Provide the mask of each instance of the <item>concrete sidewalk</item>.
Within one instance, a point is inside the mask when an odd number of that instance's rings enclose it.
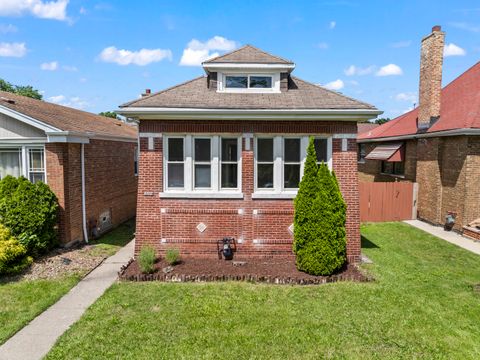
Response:
[[[0,360],[27,360],[42,359],[50,350],[61,335],[73,324],[78,321],[88,307],[94,303],[117,279],[117,274],[123,264],[126,264],[133,255],[134,247],[134,241],[132,241],[105,261],[82,280],[56,303],[38,316],[0,347]]]
[[[471,239],[464,237],[456,232],[450,231],[444,231],[443,227],[430,225],[430,224],[417,220],[406,220],[404,222],[424,231],[460,247],[465,249],[478,255],[480,255],[480,242],[475,241]]]

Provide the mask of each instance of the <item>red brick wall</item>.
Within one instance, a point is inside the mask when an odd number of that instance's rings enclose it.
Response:
[[[134,216],[136,207],[137,178],[134,174],[134,151],[136,143],[93,140],[85,146],[85,163],[86,203],[87,219],[97,219],[101,212],[107,210],[111,212],[113,227]],[[68,243],[83,240],[81,185],[81,144],[53,143],[46,144],[47,182],[58,198],[60,207],[59,216],[59,235],[61,243]]]
[[[141,137],[140,167],[138,194],[136,240],[136,255],[144,245],[152,245],[160,255],[169,247],[180,249],[182,255],[191,255],[216,257],[216,241],[225,236],[232,236],[239,240],[237,256],[271,256],[275,255],[292,256],[292,236],[288,229],[293,222],[293,199],[252,199],[254,169],[253,150],[246,151],[244,139],[242,149],[242,183],[243,199],[183,199],[159,198],[163,185],[162,138],[154,138],[154,150],[148,150],[148,140]],[[141,121],[140,133],[268,133],[327,134],[356,133],[356,122],[307,122],[209,121],[149,121]],[[347,231],[348,241],[347,249],[349,261],[358,261],[360,254],[359,216],[358,199],[358,182],[356,168],[356,139],[348,139],[348,151],[341,152],[341,139],[333,139],[333,168],[336,173],[348,207]],[[195,228],[202,221],[207,227],[204,232],[200,232]]]

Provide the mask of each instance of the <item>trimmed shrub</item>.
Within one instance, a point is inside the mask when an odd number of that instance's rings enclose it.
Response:
[[[25,246],[29,254],[35,256],[49,249],[55,245],[57,240],[55,227],[57,222],[57,215],[58,203],[55,195],[46,184],[39,182],[33,184],[24,177],[16,178],[8,176],[0,181],[0,223],[9,228],[13,236],[17,238],[20,243]]]
[[[138,262],[140,269],[142,273],[152,273],[154,270],[154,266],[156,258],[155,254],[155,250],[152,247],[146,246],[141,249],[139,256]]]
[[[174,265],[178,263],[180,258],[180,254],[178,249],[168,249],[166,252],[165,261],[170,265]]]
[[[0,224],[0,275],[11,274],[15,274],[20,272],[31,264],[33,260],[31,257],[27,256],[27,249],[14,238],[6,227]]]
[[[329,275],[341,269],[346,260],[346,233],[345,229],[346,213],[346,206],[342,196],[335,176],[324,163],[317,165],[315,151],[313,145],[313,138],[309,145],[304,173],[295,202],[294,245],[297,269],[313,275]],[[307,163],[310,167],[314,159],[316,171],[307,168]]]

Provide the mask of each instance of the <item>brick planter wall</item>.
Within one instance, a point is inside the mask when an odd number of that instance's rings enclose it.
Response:
[[[160,198],[159,193],[163,192],[163,142],[161,137],[155,137],[153,150],[148,150],[148,138],[140,138],[140,164],[135,255],[138,254],[143,245],[152,245],[161,256],[167,248],[178,248],[183,255],[190,256],[217,257],[216,248],[216,241],[226,236],[232,236],[241,241],[238,245],[238,254],[244,256],[293,256],[292,249],[293,238],[288,228],[293,222],[293,199],[252,199],[254,179],[254,169],[253,146],[247,151],[243,140],[242,153],[242,183],[243,199],[184,199]],[[320,134],[356,134],[356,122],[315,122],[301,121],[297,122],[267,121],[172,121],[146,120],[140,122],[140,133],[212,133],[219,134],[223,133]],[[356,139],[348,139],[347,152],[341,149],[341,139],[333,139],[333,166],[340,184],[341,189],[348,206],[347,215],[348,258],[350,262],[358,262],[360,255],[359,217]],[[204,232],[197,231],[196,226],[201,222],[208,226]]]

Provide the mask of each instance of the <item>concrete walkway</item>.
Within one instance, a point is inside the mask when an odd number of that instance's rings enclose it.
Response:
[[[89,274],[56,303],[38,316],[0,347],[0,360],[42,359],[50,350],[61,335],[73,324],[78,321],[88,307],[94,303],[117,279],[117,274],[121,266],[126,263],[133,256],[134,242],[133,240],[114,255],[105,260],[102,264]]]
[[[424,231],[460,247],[465,249],[478,255],[480,255],[480,242],[475,241],[471,239],[464,237],[456,232],[450,231],[444,231],[443,227],[430,225],[430,224],[417,220],[408,220],[404,222]]]

